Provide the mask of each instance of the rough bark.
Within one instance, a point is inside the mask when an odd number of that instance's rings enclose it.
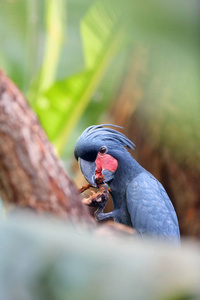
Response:
[[[52,146],[48,140],[46,135],[40,126],[37,117],[30,108],[26,100],[22,94],[3,72],[0,70],[0,194],[3,200],[8,203],[31,208],[39,212],[50,212],[59,217],[75,220],[87,220],[89,223],[92,219],[88,212],[87,207],[82,204],[78,193],[74,186],[64,171],[61,161],[58,159]]]

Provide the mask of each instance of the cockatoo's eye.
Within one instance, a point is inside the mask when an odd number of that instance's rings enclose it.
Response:
[[[106,146],[102,146],[99,151],[99,153],[104,154],[105,152],[106,154],[108,150]]]

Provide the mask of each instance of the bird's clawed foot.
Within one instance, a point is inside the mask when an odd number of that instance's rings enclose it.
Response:
[[[92,195],[89,197],[83,199],[82,201],[83,203],[89,205],[87,206],[102,208],[100,209],[104,209],[106,204],[109,197],[109,192],[107,184],[101,184],[100,188],[99,186],[99,191],[95,193],[96,192],[92,192]]]
[[[114,212],[104,213],[103,214],[103,210],[102,208],[98,208],[95,212],[94,214],[95,218],[97,221],[101,221],[110,219],[114,218]]]
[[[97,209],[94,214],[95,218],[97,221],[101,221],[113,218],[114,216],[114,212],[104,213],[103,212],[106,205],[107,201],[109,197],[109,189],[106,183],[103,183],[102,180],[99,182],[97,182],[97,183],[99,190],[99,191],[95,193],[96,192],[92,191],[92,195],[88,197],[83,199],[82,202],[87,205],[93,207],[97,207]],[[89,185],[85,186],[78,190],[81,192],[82,192],[89,188],[91,186]]]

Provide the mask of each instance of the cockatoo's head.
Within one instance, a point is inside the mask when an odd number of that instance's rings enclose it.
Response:
[[[88,127],[81,135],[78,139],[75,146],[74,153],[75,157],[78,161],[80,166],[81,171],[88,182],[95,187],[97,186],[96,181],[97,178],[104,175],[104,182],[109,182],[113,180],[116,171],[118,167],[118,161],[121,155],[122,157],[124,152],[128,151],[123,147],[127,147],[134,150],[134,143],[128,139],[125,135],[113,129],[107,128],[103,126],[122,128],[116,125],[106,124],[101,125],[93,126]]]

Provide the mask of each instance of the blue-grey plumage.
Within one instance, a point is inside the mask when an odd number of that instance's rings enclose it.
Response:
[[[142,167],[130,154],[125,147],[133,149],[135,145],[123,134],[113,129],[104,127],[104,126],[119,127],[111,124],[102,124],[104,125],[91,126],[84,131],[77,141],[75,148],[75,157],[79,162],[81,170],[87,181],[96,187],[95,178],[100,174],[105,176],[105,182],[107,182],[110,188],[113,201],[114,211],[106,214],[102,212],[96,217],[100,220],[108,219],[112,217],[116,222],[122,223],[133,227],[139,235],[148,235],[179,240],[180,236],[177,217],[173,206],[162,184],[151,174]]]

